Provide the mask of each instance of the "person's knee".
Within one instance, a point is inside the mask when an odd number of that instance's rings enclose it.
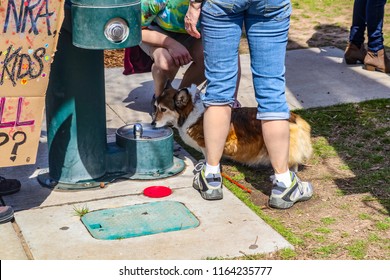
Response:
[[[155,52],[153,56],[154,56],[154,67],[160,71],[163,72],[169,72],[177,68],[172,57],[166,52],[168,51],[158,51],[160,52]]]

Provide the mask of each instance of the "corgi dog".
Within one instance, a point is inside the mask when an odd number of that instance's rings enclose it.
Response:
[[[152,123],[156,128],[171,125],[177,129],[182,140],[191,147],[201,152],[205,155],[205,144],[203,132],[203,116],[205,109],[199,96],[199,92],[195,84],[190,88],[176,89],[168,82],[162,94],[155,99],[155,112]],[[264,141],[262,131],[261,121],[256,118],[257,112],[257,108],[241,107],[243,108],[233,108],[232,112],[230,130],[227,137],[223,153],[223,157],[248,166],[266,165],[270,164],[269,156]],[[311,133],[311,127],[305,120],[298,115],[292,112],[289,121],[290,127],[289,166],[291,170],[298,171],[298,165],[310,158],[312,154]]]

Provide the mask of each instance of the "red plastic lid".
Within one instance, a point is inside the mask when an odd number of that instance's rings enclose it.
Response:
[[[169,187],[163,186],[151,186],[146,188],[145,188],[143,192],[144,195],[153,198],[158,198],[168,196],[172,193],[172,191]]]

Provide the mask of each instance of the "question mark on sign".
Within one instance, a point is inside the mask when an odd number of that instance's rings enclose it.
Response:
[[[1,132],[0,135],[0,137],[3,137],[4,138],[2,142],[0,142],[0,146],[2,146],[2,145],[7,143],[9,141],[9,137],[8,134],[7,134],[3,132]]]
[[[12,139],[15,140],[16,136],[19,134],[23,135],[23,139],[20,141],[15,143],[15,144],[12,150],[12,153],[10,154],[14,155],[9,158],[13,161],[15,161],[17,153],[17,151],[18,147],[26,142],[26,140],[27,136],[26,136],[25,132],[21,131],[17,131],[13,136]]]

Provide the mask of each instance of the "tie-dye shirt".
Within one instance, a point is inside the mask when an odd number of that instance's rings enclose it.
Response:
[[[189,0],[141,0],[142,22],[142,26],[149,26],[153,22],[157,24],[165,30],[169,31],[182,33],[186,33],[184,26],[184,18],[186,13],[188,9]]]

